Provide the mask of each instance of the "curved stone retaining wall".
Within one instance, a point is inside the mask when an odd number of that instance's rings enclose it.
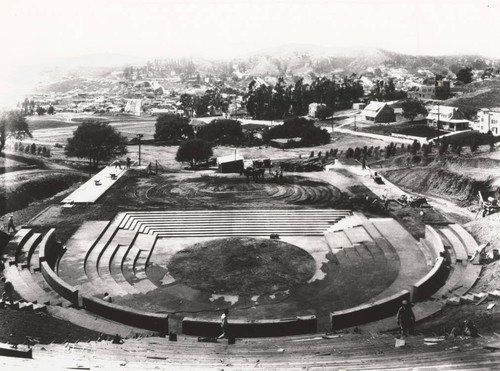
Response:
[[[428,225],[425,225],[425,236],[424,240],[426,245],[433,250],[434,254],[437,259],[445,254],[445,250],[442,239],[440,237],[436,230],[432,227]]]
[[[445,258],[441,257],[436,260],[436,262],[431,270],[421,279],[413,285],[412,301],[414,302],[421,301],[429,297],[441,287],[444,283],[446,276],[447,270],[445,262]]]
[[[54,290],[63,297],[68,300],[72,303],[77,307],[79,307],[79,299],[78,290],[64,281],[54,272],[50,266],[47,261],[42,261],[40,264],[41,271],[44,278]]]
[[[401,290],[403,291],[371,303],[364,304],[351,308],[330,313],[332,330],[337,330],[379,320],[396,314],[403,300],[410,300],[410,292],[406,290]]]
[[[82,295],[82,303],[83,307],[96,314],[109,319],[125,324],[136,327],[160,332],[162,334],[168,334],[168,315],[136,310],[131,308],[112,303],[90,296]]]
[[[55,238],[55,228],[51,228],[44,236],[40,243],[39,252],[39,260],[40,264],[45,260],[53,270],[60,256],[62,248]]]
[[[296,335],[313,333],[317,333],[317,320],[316,316],[302,316],[298,317],[270,320],[233,320],[229,317],[229,332],[231,336],[244,338],[265,337],[270,337]],[[220,336],[222,332],[219,319],[210,320],[185,317],[182,322],[182,332],[186,335],[212,337]]]

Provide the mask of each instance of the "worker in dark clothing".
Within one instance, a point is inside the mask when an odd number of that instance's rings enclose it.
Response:
[[[11,233],[10,232],[12,229],[13,233],[16,233],[16,230],[13,219],[13,215],[10,215],[8,222],[7,233]]]
[[[8,299],[11,306],[13,303],[13,294],[14,288],[12,283],[8,280],[6,280],[4,284],[4,291],[2,295],[2,299],[4,302],[5,303]]]
[[[397,322],[400,327],[400,334],[402,338],[407,336],[413,332],[415,321],[415,316],[408,301],[403,299],[402,304],[397,313]]]

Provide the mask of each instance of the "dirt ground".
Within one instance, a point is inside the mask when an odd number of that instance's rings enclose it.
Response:
[[[208,290],[216,294],[251,295],[264,295],[292,289],[296,286],[306,283],[315,273],[315,261],[307,252],[295,246],[282,241],[265,239],[245,238],[230,238],[226,239],[219,239],[197,244],[176,253],[168,263],[168,271],[177,281],[195,289]]]

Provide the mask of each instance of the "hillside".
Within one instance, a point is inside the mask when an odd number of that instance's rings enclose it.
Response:
[[[475,114],[478,109],[487,107],[489,108],[500,107],[500,79],[499,77],[488,80],[474,82],[454,88],[455,97],[447,100],[444,104],[448,105],[457,106],[467,113],[471,113]]]

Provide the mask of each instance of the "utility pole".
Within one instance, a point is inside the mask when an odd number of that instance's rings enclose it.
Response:
[[[438,143],[440,140],[440,132],[439,128],[440,120],[440,104],[439,102],[437,103],[438,111],[437,128],[438,132],[437,139]]]
[[[143,136],[143,134],[137,134],[137,136],[139,143],[139,166],[141,166],[141,140]]]

